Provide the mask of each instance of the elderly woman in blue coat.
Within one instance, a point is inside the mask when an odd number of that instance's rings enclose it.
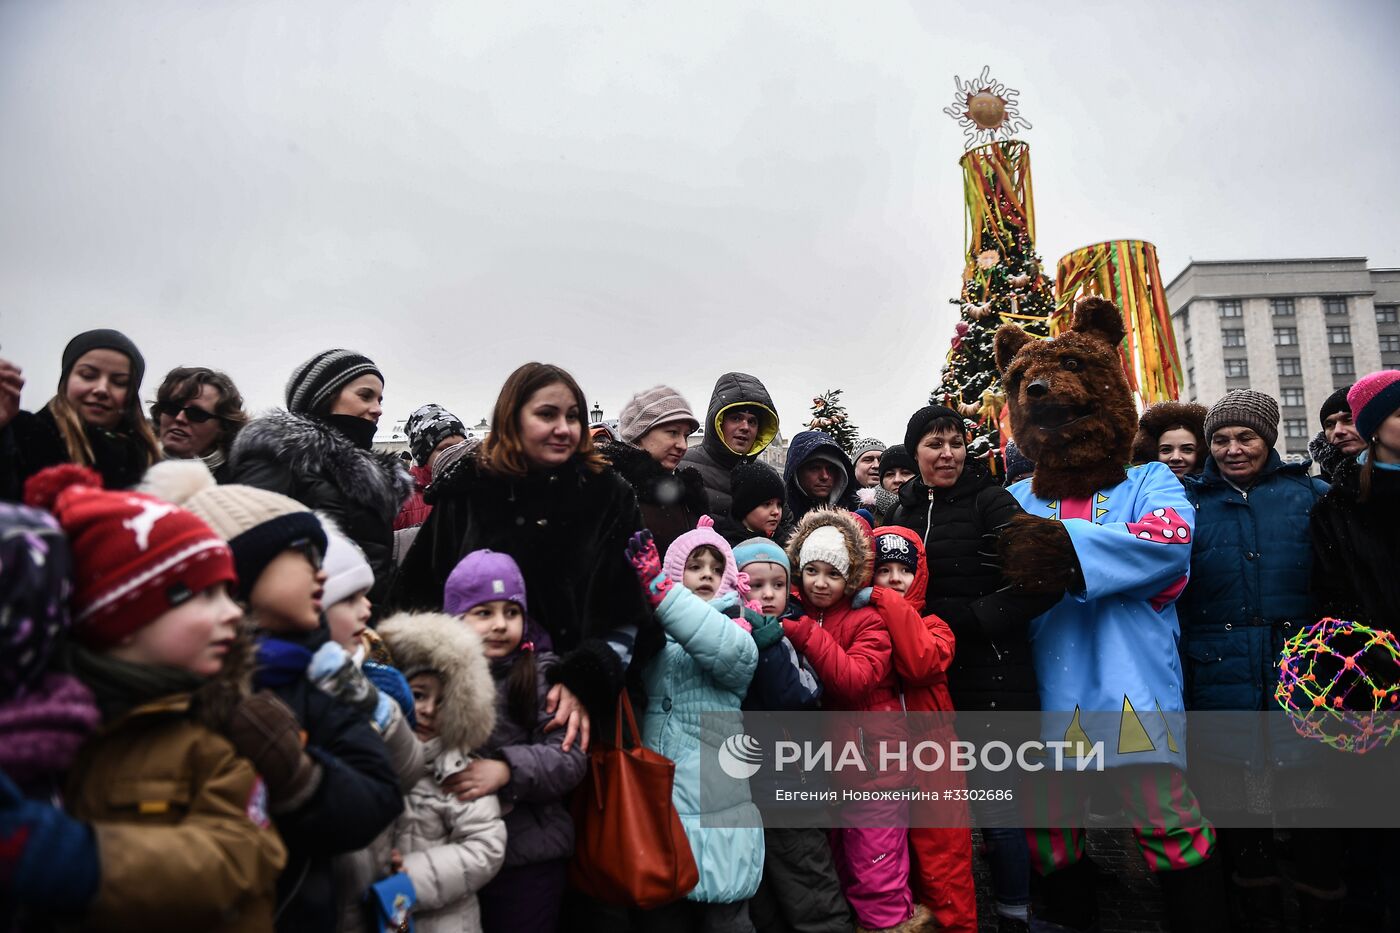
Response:
[[[1279,407],[1272,397],[1253,390],[1233,390],[1210,408],[1204,423],[1210,457],[1201,475],[1186,478],[1187,493],[1197,510],[1189,584],[1178,604],[1187,711],[1273,711],[1273,716],[1199,722],[1189,735],[1192,772],[1215,774],[1216,781],[1193,781],[1210,816],[1222,828],[1218,836],[1232,874],[1232,909],[1247,929],[1279,929],[1282,921],[1281,883],[1268,815],[1316,809],[1332,802],[1319,763],[1326,748],[1295,735],[1273,698],[1283,642],[1309,623],[1310,514],[1329,487],[1308,474],[1308,463],[1286,464],[1275,450],[1279,420]],[[1323,921],[1338,909],[1344,889],[1336,869],[1336,833],[1329,830],[1305,830],[1294,833],[1298,863],[1293,877],[1301,915]]]

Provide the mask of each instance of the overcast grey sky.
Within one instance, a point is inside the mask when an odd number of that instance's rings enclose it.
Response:
[[[1375,267],[1400,265],[1400,106],[1400,3],[968,3],[392,2],[250,2],[3,0],[0,4],[0,354],[26,368],[25,407],[39,407],[53,392],[63,343],[82,328],[114,326],[133,336],[148,358],[147,398],[172,365],[207,364],[230,371],[255,409],[280,404],[285,377],[297,362],[330,345],[360,348],[386,374],[386,418],[401,418],[425,400],[446,403],[471,423],[486,414],[507,372],[531,357],[564,364],[611,416],[632,391],[668,380],[701,409],[719,372],[744,369],[766,380],[791,435],[819,390],[843,386],[855,422],[893,444],[934,383],[951,335],[963,253],[962,133],[940,110],[953,100],[953,74],[974,75],[984,66],[1021,92],[1021,113],[1029,119],[1040,249],[1048,266],[1077,245],[1124,236],[1155,241],[1168,279],[1195,259],[1365,254]]]

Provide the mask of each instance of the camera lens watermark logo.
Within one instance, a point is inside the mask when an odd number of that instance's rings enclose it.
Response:
[[[761,768],[763,756],[760,742],[745,733],[736,733],[724,741],[718,751],[718,761],[725,774],[736,780],[746,780],[756,774]]]

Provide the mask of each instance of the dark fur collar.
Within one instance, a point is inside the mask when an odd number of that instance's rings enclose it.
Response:
[[[349,501],[365,501],[380,513],[395,515],[412,490],[412,480],[397,458],[391,454],[362,451],[335,429],[317,420],[282,410],[273,410],[247,424],[239,433],[230,454],[230,470],[235,476],[241,459],[252,457],[268,458],[282,463],[293,472],[327,481],[341,490]]]
[[[678,482],[681,486],[679,503],[697,515],[705,513],[706,499],[702,476],[694,467],[680,466],[674,471],[667,471],[647,452],[630,444],[611,442],[601,446],[600,452],[607,458],[619,475],[632,486],[641,504],[662,505],[676,504],[674,494],[662,495]]]

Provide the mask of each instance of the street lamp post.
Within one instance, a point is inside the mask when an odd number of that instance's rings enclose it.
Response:
[[[592,423],[602,422],[604,413],[599,403],[595,401],[594,405],[590,412]]]

